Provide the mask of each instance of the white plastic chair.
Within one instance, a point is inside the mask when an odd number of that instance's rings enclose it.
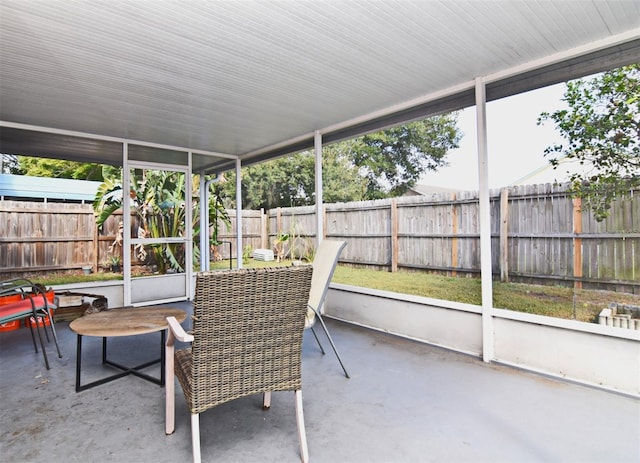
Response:
[[[307,316],[305,328],[310,328],[320,348],[322,354],[326,354],[313,327],[317,318],[320,323],[343,370],[348,379],[349,375],[340,357],[336,347],[329,333],[322,317],[325,298],[340,255],[347,243],[345,241],[329,240],[323,240],[317,249],[313,263],[313,273],[309,298]]]

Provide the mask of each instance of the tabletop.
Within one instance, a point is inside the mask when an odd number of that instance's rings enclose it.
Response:
[[[125,308],[116,308],[86,315],[72,321],[69,326],[72,331],[80,335],[105,337],[126,336],[157,332],[165,329],[169,326],[166,321],[166,317],[175,317],[180,323],[186,319],[186,312],[180,309],[165,307],[129,307]]]

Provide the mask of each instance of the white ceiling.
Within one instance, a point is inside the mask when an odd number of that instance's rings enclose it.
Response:
[[[289,1],[76,1],[0,0],[0,111],[2,152],[43,150],[44,155],[117,162],[122,158],[120,145],[85,139],[75,145],[73,136],[52,137],[21,130],[23,124],[139,141],[213,153],[224,153],[253,161],[312,146],[314,130],[319,130],[329,142],[407,120],[472,105],[475,77],[485,78],[489,100],[630,62],[640,62],[640,0],[406,1],[351,1],[341,0]]]

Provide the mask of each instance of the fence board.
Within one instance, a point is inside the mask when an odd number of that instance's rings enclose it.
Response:
[[[640,292],[640,201],[636,190],[612,204],[610,217],[601,223],[596,222],[588,209],[582,208],[574,224],[573,200],[563,186],[547,184],[510,187],[508,193],[507,269],[510,281],[527,281],[590,285],[594,287]],[[478,202],[477,192],[459,192],[454,195],[446,194],[396,198],[396,222],[392,221],[391,199],[324,205],[324,236],[329,239],[343,239],[349,242],[341,257],[342,262],[392,269],[394,261],[398,268],[417,268],[460,274],[478,274],[480,267]],[[90,205],[1,201],[0,206],[0,274],[31,267],[43,269],[74,268],[106,260],[109,248],[117,233],[122,213],[112,216],[97,233]],[[315,206],[305,206],[265,211],[243,211],[242,235],[244,244],[254,249],[267,245],[270,249],[278,232],[295,233],[295,256],[304,255],[315,243]],[[492,263],[494,274],[500,275],[500,190],[491,191],[490,207],[492,242]],[[236,257],[236,212],[230,209],[231,227],[220,225],[219,239],[231,243],[231,255],[227,244],[220,248],[222,258]],[[397,229],[397,252],[391,240],[396,236]]]

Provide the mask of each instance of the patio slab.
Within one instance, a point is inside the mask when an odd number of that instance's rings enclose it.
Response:
[[[303,389],[305,420],[311,462],[508,462],[547,461],[636,462],[640,460],[640,400],[505,367],[483,363],[479,359],[343,323],[327,321],[352,379],[345,378],[333,354],[321,355],[311,333],[305,333],[303,359]],[[57,325],[64,358],[58,359],[51,344],[49,350],[51,370],[46,371],[41,354],[35,354],[27,329],[0,333],[0,460],[10,462],[162,462],[191,460],[190,421],[181,389],[176,385],[176,432],[170,436],[164,435],[164,389],[132,375],[79,393],[74,392],[76,337],[64,322]],[[261,397],[247,397],[201,414],[201,440],[203,461],[234,462],[299,462],[293,393],[273,393],[271,410],[261,411]],[[158,355],[160,336],[156,333],[110,341],[110,356],[128,363],[142,362]],[[83,382],[113,372],[100,366],[100,338],[85,338],[83,345]],[[148,374],[159,374],[159,367],[150,367]],[[189,303],[170,304],[190,310]]]

